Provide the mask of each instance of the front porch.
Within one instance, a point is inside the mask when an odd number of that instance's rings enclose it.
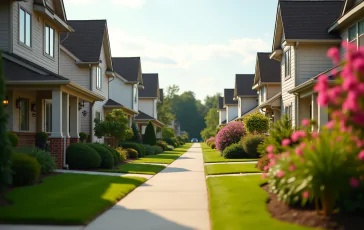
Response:
[[[142,136],[144,135],[145,131],[146,128],[149,122],[150,121],[151,121],[154,127],[154,129],[156,133],[156,137],[158,138],[162,138],[161,132],[157,132],[157,129],[160,128],[160,129],[166,126],[161,122],[153,117],[149,116],[149,115],[139,111],[139,113],[134,119],[137,126]]]
[[[269,118],[272,122],[275,122],[281,119],[281,93],[278,93],[269,99],[265,102],[259,105],[259,112],[263,114]]]

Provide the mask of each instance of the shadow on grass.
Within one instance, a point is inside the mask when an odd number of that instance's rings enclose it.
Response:
[[[161,172],[162,173],[171,173],[182,172],[186,172],[191,170],[189,170],[184,168],[168,167]]]

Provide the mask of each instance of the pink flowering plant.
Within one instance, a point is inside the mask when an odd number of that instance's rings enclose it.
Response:
[[[240,142],[241,138],[246,134],[244,126],[242,122],[231,122],[223,128],[217,133],[215,142],[216,144],[216,149],[221,153],[223,152],[225,148],[235,143],[236,143]]]

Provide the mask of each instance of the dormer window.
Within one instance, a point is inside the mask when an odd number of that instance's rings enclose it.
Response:
[[[45,28],[45,53],[51,57],[54,57],[54,38],[55,36],[54,29],[48,25],[46,25]]]
[[[289,48],[285,53],[285,58],[284,56],[285,62],[285,77],[286,79],[290,78],[291,74],[291,51]]]
[[[20,43],[29,47],[31,47],[31,16],[28,12],[21,8],[19,8],[19,41]]]
[[[96,88],[100,90],[101,90],[102,86],[102,79],[101,81],[102,77],[101,67],[100,69],[100,67],[96,67]]]

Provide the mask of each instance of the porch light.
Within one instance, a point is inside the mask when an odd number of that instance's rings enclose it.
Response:
[[[6,106],[9,104],[9,100],[7,96],[6,96],[4,100],[3,101],[3,105]]]
[[[84,106],[84,101],[80,102],[78,104],[78,108],[80,111],[83,107],[84,109],[85,104]]]

